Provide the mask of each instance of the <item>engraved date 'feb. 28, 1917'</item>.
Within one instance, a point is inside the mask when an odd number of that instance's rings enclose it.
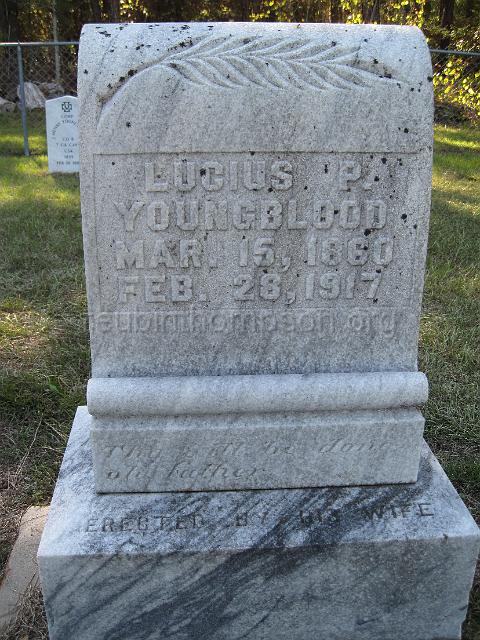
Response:
[[[166,308],[229,308],[306,309],[326,307],[393,306],[405,303],[410,290],[417,225],[416,214],[405,205],[410,178],[416,167],[415,154],[344,154],[247,152],[214,154],[181,154],[103,155],[95,157],[95,173],[102,176],[102,188],[97,188],[95,208],[97,243],[106,249],[97,252],[102,311],[159,311]]]

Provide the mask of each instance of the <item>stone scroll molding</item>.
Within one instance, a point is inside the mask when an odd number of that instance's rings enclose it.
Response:
[[[205,87],[222,90],[245,88],[251,86],[260,87],[269,90],[286,90],[290,89],[315,91],[336,90],[348,90],[371,87],[378,81],[394,81],[401,83],[402,79],[395,77],[393,71],[377,60],[372,61],[362,57],[360,44],[342,46],[333,41],[327,43],[312,39],[280,36],[264,37],[260,36],[240,37],[227,35],[219,37],[201,36],[196,39],[182,40],[171,46],[154,61],[129,70],[127,77],[122,77],[115,83],[110,83],[109,92],[102,97],[103,109],[119,91],[123,91],[136,75],[161,67],[173,70],[186,82]]]
[[[372,372],[359,374],[349,373],[301,375],[297,374],[281,375],[192,376],[159,378],[93,378],[88,382],[87,399],[89,412],[95,416],[202,415],[208,414],[297,411],[330,411],[379,409],[422,405],[426,402],[428,394],[428,383],[424,374],[419,372]]]

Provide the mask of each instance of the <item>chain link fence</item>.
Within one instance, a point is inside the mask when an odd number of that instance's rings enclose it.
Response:
[[[29,43],[0,43],[0,155],[46,154],[44,100],[61,95],[76,95],[76,74],[78,42],[33,42]],[[432,49],[433,79],[435,93],[437,121],[447,124],[457,124],[464,121],[480,124],[480,52],[463,52]]]
[[[480,124],[480,52],[467,52],[431,49],[434,88],[436,108],[436,121],[448,124],[453,124],[464,121],[470,121],[475,124]]]
[[[64,95],[77,95],[77,68],[78,42],[29,42],[27,43],[0,43],[0,155],[46,154],[45,117],[44,100]]]

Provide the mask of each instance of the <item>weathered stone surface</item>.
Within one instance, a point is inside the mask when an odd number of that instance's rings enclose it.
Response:
[[[15,111],[16,106],[15,103],[0,97],[0,113],[4,113],[11,112]]]
[[[45,102],[47,137],[48,159],[49,172],[74,173],[79,171],[79,141],[78,118],[78,101],[76,97],[67,95],[49,100]]]
[[[124,379],[94,378],[88,384],[87,399],[90,412],[101,417],[225,414],[283,411],[315,411],[362,410],[421,405],[427,400],[428,386],[425,374],[416,372],[389,373],[336,374],[229,376],[204,376]]]
[[[459,640],[479,545],[479,532],[467,510],[428,448],[424,448],[418,482],[414,485],[292,490],[118,495],[95,494],[86,408],[79,408],[39,550],[39,561],[51,640],[160,640],[167,637],[173,640],[258,638],[275,640]]]
[[[423,416],[415,409],[384,409],[377,411],[345,411],[296,413],[294,423],[291,414],[285,413],[172,416],[161,421],[157,418],[92,419],[92,443],[94,454],[96,487],[99,492],[136,491],[178,491],[226,489],[362,485],[395,482],[416,482],[421,449],[411,443],[421,443],[424,424]]]
[[[87,396],[90,412],[96,416],[91,419],[97,491],[199,490],[376,484],[384,482],[414,482],[417,476],[424,421],[419,411],[412,408],[425,402],[427,395],[427,380],[420,372],[368,373],[360,374],[337,374],[229,376],[205,376],[123,379],[95,378],[90,381]]]
[[[10,554],[4,573],[4,577],[0,586],[0,634],[15,618],[21,601],[30,588],[38,583],[38,569],[36,556],[40,539],[48,515],[48,507],[33,506],[28,508],[22,517],[17,538]]]
[[[24,85],[25,105],[28,110],[39,109],[45,109],[45,97],[41,90],[35,83],[31,82],[25,82]],[[20,94],[20,88],[18,85],[17,90],[18,99],[21,99]]]
[[[251,398],[266,389],[260,421],[269,428],[270,442],[281,444],[286,431],[271,413],[286,412],[294,430],[309,407],[307,391],[299,394],[295,376],[316,375],[317,398],[328,385],[328,398],[338,407],[364,392],[377,400],[376,410],[399,407],[381,400],[404,391],[396,376],[404,371],[418,386],[413,395],[425,397],[423,377],[417,376],[417,340],[430,202],[432,119],[431,65],[427,46],[419,29],[404,27],[227,23],[177,25],[86,25],[82,34],[79,60],[82,154],[82,204],[92,352],[93,388],[110,391],[90,394],[88,405],[93,417],[96,474],[105,478],[105,453],[112,444],[124,445],[122,425],[139,431],[140,460],[151,455],[144,425],[146,418],[157,442],[171,430],[171,416],[190,415],[190,425],[199,424],[197,407],[214,406],[212,422],[232,426],[240,421],[250,432],[248,447],[253,450],[262,434],[254,432],[259,422],[251,413]],[[405,453],[391,467],[390,482],[410,481],[421,448],[421,429],[404,430],[405,421],[391,422],[400,413],[388,410],[390,429],[383,430],[384,440],[377,442],[360,405],[352,413],[352,424],[366,426],[354,436],[371,452],[360,464],[379,471],[376,482],[385,481],[377,453],[390,443],[393,453],[403,433]],[[282,486],[298,486],[306,439],[283,468]],[[318,473],[312,482],[353,484],[348,462],[330,478]],[[369,372],[384,384],[366,390],[355,374]],[[150,476],[149,488],[164,490],[165,469]],[[273,464],[258,452],[255,462],[269,470]],[[210,435],[201,428],[187,437],[200,441]],[[203,487],[229,489],[239,485],[230,481]],[[162,391],[179,384],[172,403]],[[410,409],[419,404],[411,398],[399,406]],[[144,490],[144,480],[135,486],[131,475],[130,490]],[[144,394],[146,377],[152,379],[150,396]],[[193,488],[179,478],[177,490]],[[316,439],[317,453],[329,443]],[[109,490],[125,490],[110,479]],[[190,413],[176,409],[188,404]]]
[[[237,489],[376,484],[390,482],[414,482],[417,477],[424,421],[420,412],[412,407],[424,403],[427,396],[427,380],[420,372],[368,373],[360,374],[337,374],[230,376],[205,376],[123,379],[95,378],[90,381],[87,394],[91,422],[97,490],[103,492],[128,491]]]
[[[103,377],[415,370],[416,366],[418,322],[426,245],[431,175],[432,113],[431,67],[427,46],[419,29],[393,26],[240,24],[86,25],[83,31],[79,62],[79,86],[83,165],[82,197],[92,337],[93,375]]]

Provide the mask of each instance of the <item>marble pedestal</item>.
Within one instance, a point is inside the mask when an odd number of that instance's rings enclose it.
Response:
[[[425,445],[417,484],[399,486],[223,492],[99,495],[95,493],[86,408],[78,410],[39,550],[40,574],[52,640],[241,640],[458,640],[465,615],[479,546],[479,531],[464,505],[429,449]]]
[[[417,407],[427,401],[427,379],[421,372],[363,372],[359,373],[260,375],[194,376],[155,378],[95,378],[89,381],[87,396],[96,491],[100,493],[235,490],[374,485],[416,482],[423,440],[424,419]]]

